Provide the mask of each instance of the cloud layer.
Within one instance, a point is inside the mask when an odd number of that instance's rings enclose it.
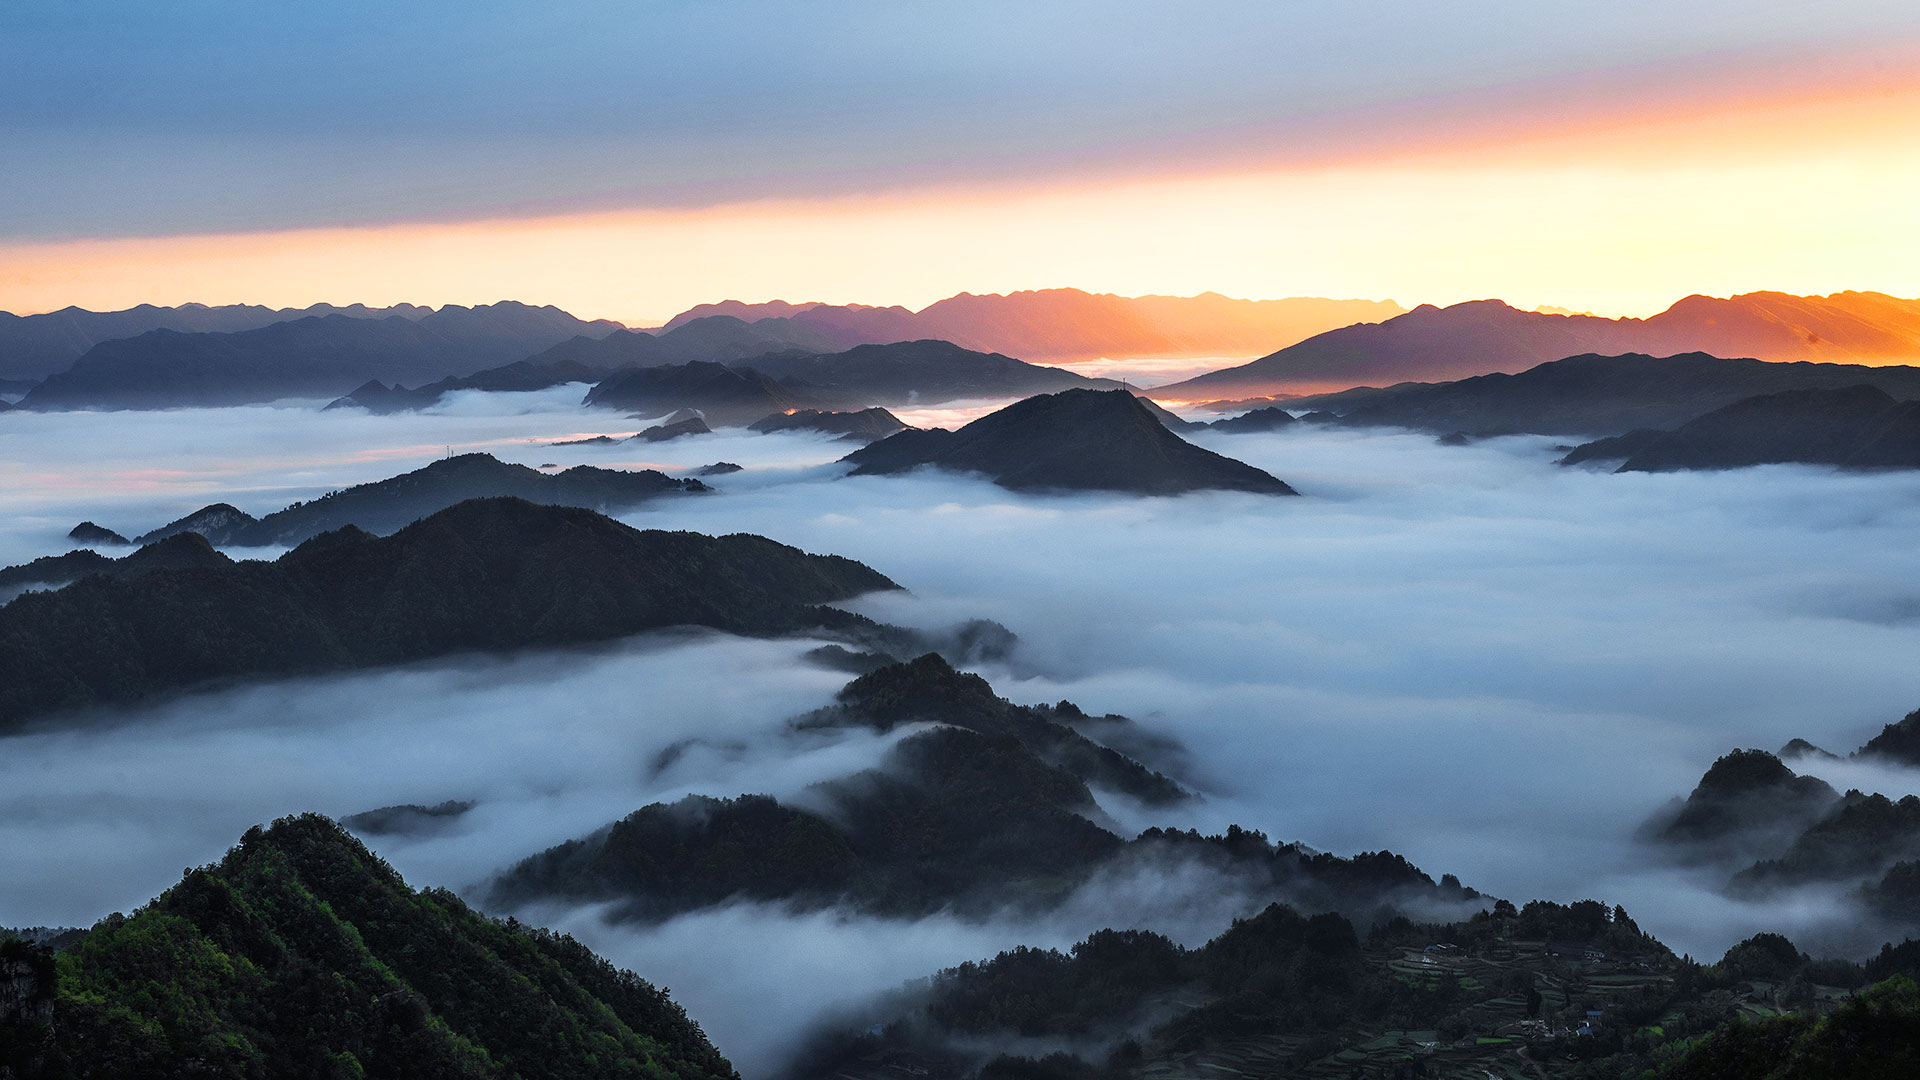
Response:
[[[1420,435],[1317,430],[1198,439],[1288,480],[1306,498],[1019,496],[967,477],[839,478],[843,444],[808,435],[718,435],[634,448],[547,447],[552,438],[634,429],[618,415],[581,413],[573,390],[517,397],[458,396],[433,415],[385,418],[297,409],[6,417],[0,446],[34,467],[0,476],[0,497],[21,508],[0,530],[7,562],[64,548],[63,531],[84,516],[128,532],[223,498],[253,512],[422,464],[449,443],[532,464],[654,465],[677,471],[724,458],[749,468],[715,481],[722,492],[629,517],[634,525],[751,532],[868,562],[911,590],[861,604],[875,618],[933,627],[976,616],[1001,620],[1023,639],[1012,658],[983,672],[1005,696],[1125,713],[1188,747],[1187,777],[1207,798],[1176,813],[1105,807],[1123,825],[1245,826],[1343,854],[1384,847],[1512,900],[1596,898],[1626,905],[1643,927],[1679,949],[1710,957],[1758,928],[1785,930],[1806,946],[1859,949],[1857,922],[1833,895],[1801,894],[1764,906],[1719,898],[1714,874],[1669,868],[1631,839],[1635,828],[1733,746],[1776,748],[1796,735],[1843,753],[1920,703],[1920,569],[1910,550],[1920,519],[1920,473],[1846,475],[1801,467],[1624,476],[1557,468],[1544,440],[1515,438],[1448,448]],[[163,889],[183,866],[214,858],[249,824],[299,809],[345,814],[391,803],[478,799],[480,806],[432,836],[375,840],[413,882],[465,888],[527,853],[680,793],[792,792],[878,760],[886,741],[861,732],[793,736],[783,720],[826,701],[844,678],[798,662],[807,643],[647,638],[587,654],[448,664],[199,695],[90,729],[9,739],[0,767],[0,894],[0,923],[84,923]],[[605,926],[590,909],[541,913],[678,995],[752,1075],[764,1075],[807,1022],[916,975],[1018,943],[1063,945],[1108,922],[1156,926],[1198,942],[1257,899],[1232,895],[1178,917],[1167,880],[1107,882],[1048,919],[898,922],[744,907],[691,915],[654,929]],[[1898,795],[1917,789],[1914,772],[1846,765],[1822,775]]]

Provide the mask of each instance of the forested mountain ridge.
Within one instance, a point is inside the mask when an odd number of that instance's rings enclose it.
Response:
[[[822,605],[898,585],[860,563],[835,556],[812,555],[748,533],[714,537],[687,532],[641,531],[579,508],[539,506],[516,499],[479,499],[437,513],[384,538],[350,527],[313,538],[274,562],[232,562],[191,533],[163,542],[192,549],[192,565],[160,567],[138,575],[92,574],[56,592],[29,592],[0,608],[0,731],[36,713],[128,702],[217,680],[327,672],[401,663],[455,652],[578,644],[674,626],[694,625],[748,635],[866,630],[872,621]],[[151,546],[127,560],[153,559]]]
[[[420,1078],[738,1080],[734,1069],[668,995],[630,972],[618,971],[569,937],[482,916],[445,889],[415,892],[385,863],[326,818],[305,814],[251,829],[219,863],[187,871],[182,881],[131,916],[112,915],[54,957],[12,941],[0,945],[0,958],[24,1007],[0,1011],[0,1073],[39,1079],[213,1077]]]

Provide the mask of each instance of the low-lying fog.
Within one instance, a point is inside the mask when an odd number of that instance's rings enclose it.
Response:
[[[921,626],[992,617],[1022,638],[1009,663],[981,670],[1005,696],[1125,713],[1184,742],[1204,802],[1151,818],[1111,805],[1124,825],[1246,826],[1343,854],[1385,847],[1500,897],[1618,902],[1675,949],[1710,957],[1757,929],[1782,929],[1808,945],[1859,948],[1857,921],[1832,894],[1758,906],[1720,898],[1712,875],[1660,868],[1630,834],[1725,750],[1805,738],[1842,754],[1920,704],[1920,472],[1856,476],[1802,467],[1623,477],[1554,467],[1548,440],[1515,438],[1447,448],[1422,435],[1313,429],[1259,436],[1198,435],[1195,441],[1271,470],[1306,496],[1026,497],[952,475],[846,479],[829,463],[852,447],[817,436],[728,433],[633,447],[548,447],[549,440],[645,427],[614,413],[582,413],[577,387],[526,395],[461,395],[429,415],[384,417],[300,408],[0,416],[1,561],[65,551],[64,531],[85,517],[132,535],[217,499],[253,512],[423,465],[452,445],[522,462],[686,469],[725,459],[748,469],[716,480],[717,496],[666,500],[626,519],[639,526],[750,532],[863,560],[913,590],[858,605],[872,616]],[[341,815],[390,803],[478,799],[480,806],[432,839],[374,838],[413,883],[471,887],[497,867],[655,800],[691,793],[786,792],[874,761],[887,743],[871,735],[790,736],[782,720],[828,700],[844,677],[801,664],[805,643],[657,636],[574,656],[534,655],[508,666],[451,664],[202,695],[81,732],[16,737],[0,747],[0,924],[85,924],[167,887],[185,866],[214,859],[250,824],[302,809]],[[1184,911],[1164,882],[1131,881],[1088,892],[1042,923],[884,920],[744,907],[692,915],[652,930],[607,927],[588,909],[540,914],[673,992],[750,1076],[764,1075],[812,1018],[933,969],[1018,943],[1063,945],[1110,921],[1154,925],[1196,942],[1224,927],[1239,898]],[[1844,765],[1827,779],[1899,795],[1916,789],[1913,773]],[[658,772],[659,752],[691,738],[697,745]]]

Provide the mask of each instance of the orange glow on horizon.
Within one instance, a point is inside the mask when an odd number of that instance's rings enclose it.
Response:
[[[609,211],[524,219],[0,245],[0,308],[26,314],[74,304],[100,310],[146,303],[482,303],[505,298],[555,304],[579,315],[653,326],[687,306],[727,298],[906,304],[914,309],[953,293],[1072,286],[1105,292],[1392,298],[1407,304],[1499,297],[1524,308],[1546,303],[1611,315],[1649,315],[1689,292],[1723,295],[1762,288],[1809,294],[1860,288],[1920,296],[1920,115],[1920,78],[1844,88],[1825,94],[1574,117],[1515,133],[1489,123],[1478,136],[1438,133],[1350,159],[1307,165],[1246,160],[1211,174],[928,188],[831,199],[762,201],[694,209]]]

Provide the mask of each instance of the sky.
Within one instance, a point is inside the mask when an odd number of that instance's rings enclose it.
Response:
[[[1608,5],[1471,2],[967,3],[459,3],[272,5],[196,1],[163,6],[23,0],[0,11],[0,310],[186,302],[483,302],[510,297],[642,325],[719,298],[925,304],[950,294],[1070,285],[1099,291],[1359,296],[1415,303],[1490,297],[1644,315],[1689,292],[1868,289],[1920,295],[1920,208],[1920,8],[1895,0],[1800,5],[1702,0],[1634,0]]]

